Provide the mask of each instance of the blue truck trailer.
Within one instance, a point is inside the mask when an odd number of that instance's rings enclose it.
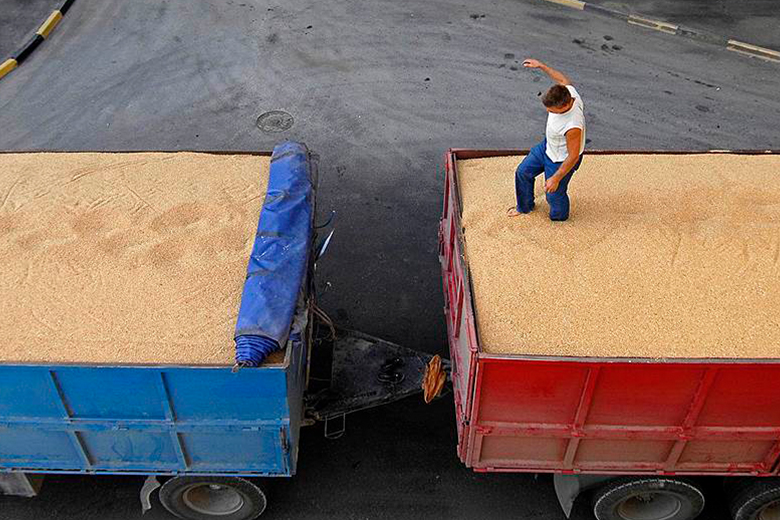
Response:
[[[359,333],[333,329],[330,322],[319,335],[315,322],[328,319],[316,306],[313,280],[316,264],[332,236],[315,227],[317,159],[303,144],[287,142],[277,146],[271,155],[269,181],[248,266],[237,320],[235,365],[44,363],[0,362],[0,493],[35,497],[46,473],[147,475],[140,496],[144,511],[151,506],[151,494],[159,488],[160,503],[172,513],[184,519],[220,518],[230,520],[247,520],[258,516],[267,508],[261,480],[272,477],[290,477],[295,475],[301,425],[325,420],[327,435],[337,436],[344,431],[345,417],[350,412],[387,403],[418,393],[430,357]],[[315,393],[306,393],[312,344],[327,343],[333,351],[331,386]],[[278,357],[271,361],[263,358],[275,350]]]

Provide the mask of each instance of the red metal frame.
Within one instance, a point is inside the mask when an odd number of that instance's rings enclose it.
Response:
[[[480,351],[468,267],[465,257],[456,161],[464,159],[526,154],[525,150],[476,150],[454,149],[447,152],[443,216],[439,232],[445,308],[453,372],[459,458],[477,471],[641,474],[777,475],[780,460],[780,360],[754,360],[562,358],[539,356],[495,355]],[[775,154],[779,151],[654,151],[632,152],[598,151],[587,154],[685,154],[700,153]]]

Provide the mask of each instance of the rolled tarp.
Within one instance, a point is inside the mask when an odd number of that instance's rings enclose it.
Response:
[[[308,272],[314,231],[315,191],[312,167],[307,147],[303,143],[285,142],[275,146],[271,160],[268,187],[258,224],[254,245],[250,256],[235,330],[236,366],[251,367],[259,366],[269,354],[286,344]]]

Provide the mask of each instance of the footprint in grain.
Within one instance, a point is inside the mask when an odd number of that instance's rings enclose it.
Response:
[[[96,246],[99,251],[104,254],[115,257],[120,257],[124,255],[132,245],[142,242],[142,237],[137,236],[137,230],[130,231],[124,230],[120,232],[116,231],[110,232],[104,235],[101,239],[96,242]]]
[[[241,251],[247,248],[251,240],[252,242],[255,236],[246,236],[241,230],[236,227],[225,227],[216,230],[209,234],[208,238],[209,247],[213,247],[216,251]]]
[[[153,219],[150,225],[151,229],[158,231],[167,231],[188,226],[196,223],[204,218],[204,211],[199,203],[185,203],[173,207]]]
[[[94,234],[105,227],[105,216],[99,211],[82,211],[69,218],[69,226],[79,235],[89,235]]]
[[[158,267],[165,265],[174,263],[182,257],[184,253],[184,249],[181,244],[173,240],[166,240],[153,245],[148,253],[147,258],[148,264]]]
[[[0,236],[8,234],[19,229],[20,228],[19,221],[19,217],[11,212],[7,214],[0,214]]]
[[[45,234],[41,232],[35,231],[31,232],[25,233],[18,237],[15,242],[20,248],[27,251],[34,250],[38,247],[45,242]]]

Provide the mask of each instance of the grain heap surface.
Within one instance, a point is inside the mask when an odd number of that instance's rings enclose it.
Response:
[[[188,153],[36,153],[0,155],[0,362],[31,362],[232,365],[234,354],[233,333],[248,260],[268,179],[269,157]]]
[[[629,155],[586,155],[569,188],[573,208],[568,222],[550,222],[540,175],[536,184],[536,209],[530,214],[508,219],[505,212],[514,205],[514,172],[522,156],[458,161],[467,260],[470,269],[481,346],[486,352],[537,355],[670,358],[780,358],[780,155]]]

